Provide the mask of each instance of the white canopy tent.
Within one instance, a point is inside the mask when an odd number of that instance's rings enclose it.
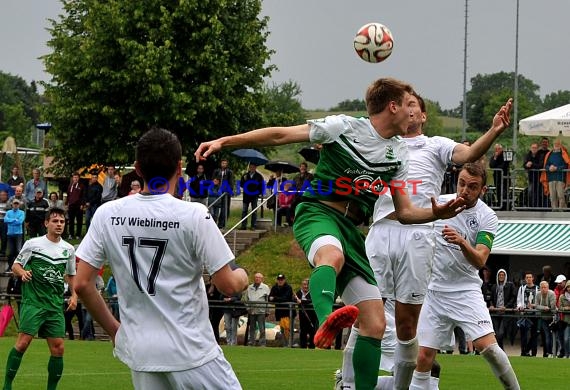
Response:
[[[519,121],[519,133],[522,134],[532,136],[550,136],[555,137],[561,135],[568,137],[570,137],[570,104],[568,104],[563,106],[547,111],[525,118]]]

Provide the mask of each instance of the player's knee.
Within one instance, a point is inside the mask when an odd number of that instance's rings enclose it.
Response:
[[[55,356],[59,357],[63,356],[64,352],[64,345],[63,341],[60,343],[56,343],[49,346],[51,356]]]
[[[420,348],[418,353],[417,362],[418,371],[423,371],[421,372],[427,371],[432,369],[435,358],[436,351],[428,348]]]
[[[360,310],[361,311],[358,317],[358,325],[361,335],[382,339],[386,326],[385,317],[381,311],[375,312],[376,311],[369,312]]]
[[[319,250],[315,256],[314,260],[315,266],[327,265],[335,268],[336,273],[339,274],[344,264],[344,255],[341,250],[331,245],[323,247]]]
[[[406,322],[398,324],[397,325],[397,335],[400,340],[409,340],[413,339],[416,335],[416,323],[412,321],[406,321]]]

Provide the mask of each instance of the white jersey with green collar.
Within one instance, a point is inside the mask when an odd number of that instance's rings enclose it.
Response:
[[[382,138],[372,126],[368,118],[358,118],[342,115],[334,115],[321,119],[308,121],[310,128],[310,139],[312,143],[323,144],[319,160],[310,189],[305,188],[304,197],[330,201],[342,201],[347,200],[355,203],[364,213],[366,217],[371,216],[376,198],[390,189],[386,188],[395,180],[402,182],[406,180],[408,165],[408,153],[406,145],[400,137],[396,136],[389,139]]]
[[[453,218],[435,221],[436,245],[431,278],[427,289],[438,291],[449,292],[472,290],[480,291],[482,281],[478,274],[479,270],[466,259],[458,245],[447,242],[443,237],[442,230],[446,225],[454,229],[465,238],[474,247],[478,244],[483,244],[491,249],[493,241],[498,229],[498,218],[495,212],[479,199],[475,206],[465,210]],[[456,198],[456,194],[441,195],[438,199],[438,203],[442,204]]]

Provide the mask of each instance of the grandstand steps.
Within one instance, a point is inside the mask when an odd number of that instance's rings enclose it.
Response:
[[[236,257],[241,253],[247,249],[256,242],[267,233],[267,230],[261,229],[257,229],[255,230],[234,230],[229,233],[225,236],[226,241],[232,251]]]

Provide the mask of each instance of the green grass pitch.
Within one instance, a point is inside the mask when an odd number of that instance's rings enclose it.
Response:
[[[237,347],[224,347],[224,352],[234,368],[244,389],[265,389],[280,388],[285,389],[328,390],[334,388],[333,372],[340,367],[342,356],[341,351],[287,349],[283,348],[260,348],[239,346]],[[109,389],[127,390],[132,389],[130,373],[128,368],[112,356],[112,345],[108,342],[65,341],[64,373],[58,389],[80,390]],[[501,389],[500,384],[493,376],[487,364],[481,356],[437,355],[442,367],[441,389],[480,389],[484,386],[485,390]],[[511,360],[519,379],[522,389],[539,389],[543,388],[560,389],[570,388],[570,359],[553,359],[513,357]],[[24,357],[21,367],[14,383],[14,389],[45,389],[47,374],[48,348],[44,340],[35,339]],[[6,357],[15,342],[15,337],[2,337],[0,341],[0,362],[2,381],[4,376]]]

